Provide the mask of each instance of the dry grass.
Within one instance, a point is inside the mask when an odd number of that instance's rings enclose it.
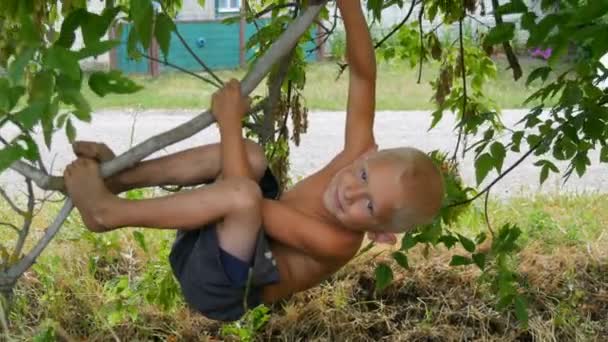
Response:
[[[448,266],[451,256],[462,251],[440,248],[428,250],[427,258],[422,246],[408,252],[411,270],[395,269],[395,280],[382,294],[374,291],[374,267],[379,262],[389,262],[389,251],[377,250],[364,254],[319,286],[273,306],[271,319],[258,336],[258,340],[285,341],[604,341],[608,339],[608,229],[608,211],[602,209],[607,205],[605,194],[567,198],[561,196],[550,198],[517,199],[511,202],[491,204],[491,214],[497,222],[519,213],[518,223],[525,233],[524,247],[518,255],[521,273],[526,281],[530,319],[528,328],[519,327],[512,311],[496,311],[494,298],[486,283],[478,279],[479,272],[475,267],[457,268]],[[17,341],[29,341],[48,332],[51,326],[57,340],[122,341],[145,340],[189,341],[222,340],[220,323],[211,321],[187,309],[179,295],[166,309],[143,298],[150,293],[144,286],[153,287],[168,268],[166,254],[172,239],[171,232],[145,232],[147,252],[134,240],[133,229],[95,236],[84,231],[77,215],[73,215],[52,245],[18,285],[11,315],[11,338]],[[463,233],[472,234],[483,228],[475,209],[462,219]],[[132,307],[137,317],[125,317],[112,321],[112,312]],[[130,292],[116,294],[115,281],[121,277],[128,279]],[[567,229],[575,217],[580,230],[577,239],[573,239]],[[161,272],[144,281],[150,271]],[[40,217],[53,217],[50,211]]]

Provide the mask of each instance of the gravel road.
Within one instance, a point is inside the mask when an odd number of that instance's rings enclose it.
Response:
[[[197,112],[191,111],[148,111],[140,112],[125,110],[105,110],[97,113],[90,124],[77,123],[78,139],[104,141],[115,151],[119,153],[151,136],[169,129],[191,118]],[[386,148],[407,145],[417,147],[426,151],[437,149],[452,151],[456,143],[456,134],[452,131],[453,119],[449,115],[433,130],[427,132],[430,122],[430,113],[422,111],[408,111],[406,112],[377,112],[375,129],[377,142],[381,148]],[[590,155],[593,164],[581,180],[575,175],[564,185],[560,176],[551,175],[543,186],[539,187],[539,168],[532,165],[536,159],[531,158],[498,183],[492,193],[496,195],[506,196],[546,192],[564,191],[580,193],[585,192],[608,192],[608,164],[599,164],[599,152]],[[343,131],[345,116],[344,112],[323,112],[317,111],[309,114],[309,133],[303,136],[301,145],[293,149],[291,159],[293,176],[297,178],[313,172],[329,161],[340,149],[343,143]],[[53,174],[59,174],[73,157],[70,147],[64,137],[58,134],[53,143],[53,154],[46,151],[41,152],[47,165],[52,165]],[[157,155],[175,151],[196,145],[216,142],[220,139],[217,129],[213,126],[191,138],[169,147],[166,151],[161,151]],[[23,183],[20,177],[13,172],[7,171],[0,176],[0,185],[13,192],[21,188]],[[467,183],[474,184],[475,178],[472,155],[461,161],[462,175]],[[525,115],[527,111],[517,110],[504,110],[503,121],[507,127],[511,127]],[[511,165],[519,156],[512,153],[504,163],[505,167]],[[556,163],[560,168],[565,169],[566,163]],[[491,173],[487,180],[493,179],[497,173]]]

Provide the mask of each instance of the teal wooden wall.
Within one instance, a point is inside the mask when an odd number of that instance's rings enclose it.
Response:
[[[207,22],[176,22],[179,31],[189,45],[208,66],[213,69],[230,69],[239,67],[239,23],[227,25],[219,21],[209,21]],[[149,63],[147,59],[143,58],[138,61],[131,60],[127,57],[126,42],[131,27],[126,26],[122,31],[122,43],[117,49],[117,67],[125,73],[147,73]],[[203,70],[174,34],[171,40],[168,60],[172,63],[192,71],[199,71]],[[257,31],[253,24],[247,24],[245,34],[246,40]],[[316,51],[307,55],[307,59],[314,62],[317,58]],[[304,49],[308,50],[314,48],[314,44],[310,41]],[[200,39],[204,40],[204,46],[200,47],[196,44]],[[160,65],[161,70],[169,70],[168,66]],[[252,51],[247,51],[247,59],[252,55]]]

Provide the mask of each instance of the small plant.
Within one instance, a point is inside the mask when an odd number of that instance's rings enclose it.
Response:
[[[266,324],[270,318],[269,308],[262,304],[249,311],[238,321],[223,326],[221,330],[221,336],[228,338],[234,338],[244,342],[253,341],[256,335]]]

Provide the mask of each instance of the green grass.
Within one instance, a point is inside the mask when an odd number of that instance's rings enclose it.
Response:
[[[136,81],[146,88],[133,95],[112,95],[105,98],[99,98],[86,87],[85,95],[90,101],[94,109],[128,107],[146,109],[178,109],[182,108],[197,109],[208,108],[210,96],[215,90],[212,86],[191,76],[173,72],[167,72],[156,78],[133,76]],[[377,110],[429,110],[434,108],[433,93],[428,81],[437,77],[437,63],[424,64],[422,82],[417,84],[417,68],[413,69],[404,63],[394,63],[379,62],[378,69]],[[344,110],[346,105],[348,78],[347,72],[336,81],[339,69],[334,62],[310,64],[307,74],[307,83],[304,93],[308,108],[322,110]],[[525,79],[531,70],[545,63],[541,61],[524,58],[520,60],[525,75],[517,82],[513,80],[511,71],[506,69],[507,65],[505,59],[497,59],[497,78],[489,81],[485,90],[486,95],[493,100],[502,108],[522,108],[524,100],[537,88],[538,83],[529,88],[525,86]],[[231,71],[219,71],[218,76],[224,80],[232,78],[241,79],[245,73],[242,69]],[[255,94],[263,95],[265,82],[256,90]]]
[[[271,323],[261,332],[264,340],[326,340],[330,336],[360,340],[373,339],[373,335],[366,335],[375,322],[394,322],[394,314],[410,317],[397,328],[383,333],[398,340],[430,338],[440,331],[469,331],[477,335],[484,328],[485,338],[507,340],[541,335],[550,339],[565,340],[577,339],[592,340],[608,334],[600,306],[598,319],[587,311],[598,291],[607,290],[608,251],[608,194],[572,195],[543,195],[490,202],[489,214],[494,230],[508,222],[516,224],[523,230],[521,258],[532,281],[537,278],[547,283],[533,287],[530,314],[533,324],[528,330],[515,327],[509,312],[497,315],[490,300],[477,290],[468,270],[448,268],[449,256],[441,249],[432,252],[428,259],[412,254],[413,270],[397,273],[396,284],[386,292],[382,306],[374,304],[376,296],[368,294],[374,259],[371,253],[346,267],[333,279],[274,308]],[[186,309],[168,265],[167,257],[175,232],[134,229],[125,229],[105,234],[94,234],[85,230],[78,215],[73,213],[55,239],[17,286],[11,314],[11,336],[17,340],[25,340],[52,335],[67,339],[102,341],[118,338],[122,340],[204,340],[206,336],[217,336],[221,325],[207,320]],[[477,202],[460,219],[453,230],[471,237],[487,228],[481,203]],[[39,236],[58,211],[60,203],[50,203],[38,214],[33,235]],[[8,249],[15,241],[7,228],[0,227],[1,243]],[[5,202],[0,207],[0,218],[18,224]],[[489,328],[490,320],[495,320],[506,327],[498,330]],[[468,307],[473,307],[475,315],[469,317]],[[576,286],[576,292],[568,291],[567,286]],[[559,284],[554,288],[548,284]]]

